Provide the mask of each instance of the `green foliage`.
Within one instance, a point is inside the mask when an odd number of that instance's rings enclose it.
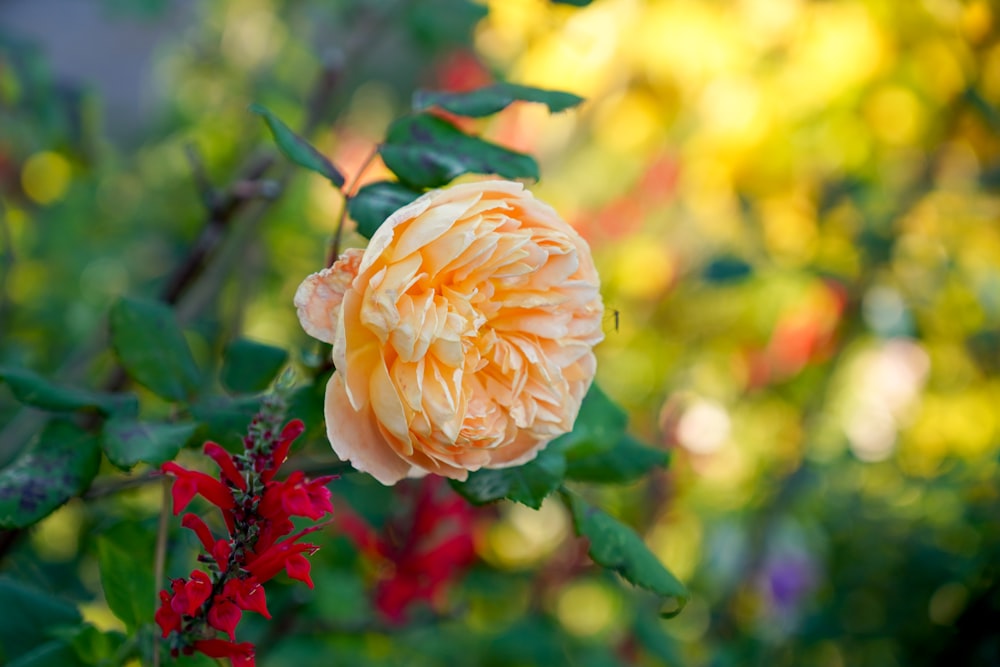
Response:
[[[517,101],[525,101],[545,104],[552,113],[558,112],[575,107],[582,102],[583,98],[567,92],[547,90],[510,83],[499,83],[466,92],[459,93],[418,90],[414,95],[412,107],[416,111],[423,111],[436,106],[458,115],[470,117],[482,117],[497,113]]]
[[[276,116],[261,105],[255,104],[250,106],[250,111],[261,116],[270,130],[277,145],[283,154],[294,163],[327,178],[334,186],[338,188],[344,185],[344,177],[328,159],[307,141],[295,133]]]
[[[594,382],[585,396],[577,419],[571,432],[554,440],[532,461],[516,467],[480,470],[470,473],[466,482],[452,482],[452,486],[471,503],[482,504],[507,499],[538,509],[545,498],[560,487],[566,479],[602,483],[622,483],[632,481],[658,467],[665,466],[670,458],[666,452],[644,445],[626,433],[627,415]]]
[[[235,394],[257,393],[265,390],[277,376],[288,360],[288,353],[284,349],[245,339],[239,339],[230,343],[225,350],[221,375],[221,382],[229,391]]]
[[[588,539],[590,543],[589,555],[597,563],[620,574],[626,581],[658,595],[662,599],[661,616],[670,617],[679,614],[688,600],[688,591],[663,565],[634,531],[603,511],[588,504],[576,495],[568,491],[563,491],[563,497],[570,509],[577,534]]]
[[[539,453],[537,457],[528,463],[513,467],[497,469],[483,469],[470,473],[466,482],[452,482],[452,486],[466,499],[476,504],[482,504],[506,498],[533,508],[538,509],[545,498],[559,487],[566,475],[566,462],[563,454],[550,446]]]
[[[466,134],[444,119],[428,114],[416,114],[398,119],[390,125],[385,141],[379,149],[385,163],[399,178],[405,184],[418,189],[440,187],[465,173],[496,174],[508,178],[527,178],[537,180],[539,176],[537,163],[532,157]]]
[[[416,191],[397,182],[387,181],[380,181],[363,187],[348,201],[348,208],[351,218],[357,223],[357,232],[366,238],[370,239],[377,229],[393,212],[410,203],[420,196],[420,192]]]
[[[97,538],[97,554],[102,585],[108,605],[114,614],[123,622],[130,633],[136,632],[141,625],[152,621],[155,596],[153,575],[147,558],[137,558],[134,545],[121,545],[114,542],[111,538],[102,536]]]
[[[38,521],[87,488],[97,472],[100,459],[100,450],[95,436],[68,422],[56,420],[48,424],[33,445],[0,471],[0,528],[23,528]]]
[[[703,270],[703,277],[707,282],[716,284],[735,283],[745,280],[752,275],[753,267],[743,259],[731,256],[720,256],[709,262]]]
[[[666,667],[683,667],[685,663],[678,646],[679,642],[665,633],[661,622],[648,614],[638,613],[634,617],[633,628],[637,641]]]
[[[103,3],[109,12],[128,17],[135,17],[149,19],[153,19],[163,14],[169,6],[168,0],[103,0]]]
[[[653,469],[666,467],[669,461],[669,454],[665,451],[643,444],[630,435],[623,433],[608,450],[585,454],[577,454],[571,451],[567,456],[566,477],[573,480],[600,483],[626,483],[634,481],[649,473]]]
[[[189,441],[199,425],[195,423],[157,423],[149,421],[124,418],[112,418],[106,422],[102,431],[101,443],[108,460],[121,469],[128,470],[138,463],[143,462],[156,466],[174,459],[185,443]]]
[[[5,330],[0,339],[0,420],[10,461],[0,475],[0,549],[5,569],[66,595],[66,601],[0,575],[0,608],[13,610],[0,628],[0,663],[17,667],[147,664],[159,632],[154,623],[153,540],[156,533],[156,490],[136,465],[157,466],[210,439],[237,451],[265,392],[286,365],[306,360],[288,412],[308,425],[290,457],[320,474],[343,472],[325,440],[323,405],[330,370],[298,346],[288,288],[307,267],[321,232],[311,214],[320,197],[300,179],[290,181],[277,209],[269,209],[276,187],[263,179],[272,150],[257,164],[246,99],[263,99],[282,116],[308,98],[307,116],[336,131],[334,149],[346,165],[358,135],[345,120],[361,83],[391,105],[411,97],[416,84],[440,79],[427,63],[446,63],[488,11],[483,2],[432,0],[394,9],[391,3],[279,3],[262,8],[243,29],[268,27],[269,42],[231,38],[233,0],[207,3],[201,32],[206,44],[226,44],[221,51],[167,64],[179,79],[154,137],[134,144],[103,136],[94,97],[60,85],[21,50],[10,56],[0,36],[0,318]],[[531,582],[541,561],[515,573],[477,558],[473,570],[489,583],[478,591],[475,607],[503,609],[498,619],[449,617],[469,601],[458,569],[442,594],[417,600],[399,626],[388,627],[373,598],[391,573],[335,526],[310,536],[319,546],[315,593],[291,592],[278,583],[267,595],[274,622],[248,613],[237,640],[259,643],[259,664],[456,664],[615,665],[617,647],[571,636],[547,603],[521,597],[553,592]],[[580,96],[503,82],[465,93],[423,91],[412,96],[417,113],[392,122],[378,151],[397,179],[367,184],[345,202],[361,236],[370,237],[391,213],[433,188],[470,173],[537,180],[536,159],[481,138],[428,111],[431,107],[479,119],[519,101],[545,104],[552,113],[576,107]],[[573,430],[521,466],[475,472],[455,489],[474,505],[507,500],[535,509],[568,480],[603,484],[633,481],[667,461],[665,454],[626,434],[626,412],[593,386]],[[404,539],[426,540],[431,550],[455,548],[468,534],[442,540],[425,516],[409,538],[397,534],[399,516],[414,511],[409,481],[388,489],[364,475],[346,474],[330,484],[338,510],[353,511],[377,528],[391,551]],[[335,164],[266,107],[254,105],[284,157],[341,188],[346,180]],[[662,580],[626,540],[623,553],[592,545],[591,551],[635,581],[662,594]],[[166,579],[190,573],[194,536],[173,526],[166,539]],[[168,8],[161,0],[104,0],[110,11],[155,18]],[[333,26],[322,38],[347,52],[347,68],[316,58],[309,32]],[[77,605],[87,605],[96,619],[110,610],[127,632],[105,631],[82,621]],[[479,515],[441,486],[446,501],[462,505],[452,515],[489,526],[500,519],[488,510]],[[627,529],[586,518],[579,531],[597,543]],[[358,59],[357,45],[393,43],[385,58]],[[154,294],[170,275],[169,304],[121,294]],[[246,334],[290,341],[284,348],[253,342]],[[184,165],[178,136],[199,148]],[[319,84],[307,95],[302,76],[316,71]],[[43,167],[32,182],[27,164],[41,154]],[[181,656],[177,664],[215,664],[208,660]],[[222,524],[214,514],[204,517],[218,535]],[[50,517],[55,509],[76,496],[81,501]],[[100,469],[99,493],[85,494]],[[23,406],[64,414],[57,419]],[[92,590],[97,573],[104,595]],[[344,193],[327,192],[336,205]]]
[[[572,431],[554,441],[553,446],[570,453],[571,457],[581,457],[610,450],[622,436],[627,425],[628,417],[624,410],[610,399],[595,382],[590,387],[582,402],[581,407]]]
[[[248,422],[260,407],[260,397],[229,398],[222,396],[204,398],[190,407],[191,416],[200,423],[195,436],[196,441],[212,440],[227,447],[241,441]]]
[[[53,631],[58,628],[78,625],[81,621],[81,616],[75,605],[67,601],[5,576],[0,576],[0,608],[6,610],[4,621],[0,626],[0,660],[9,665],[23,659],[22,664],[63,664],[73,663],[44,663],[41,659],[54,660],[53,655],[64,657],[70,654],[65,651],[66,644],[54,638]]]
[[[487,15],[488,10],[484,5],[470,0],[426,0],[416,3],[408,3],[405,7],[404,24],[417,43],[429,50],[466,44],[478,22]]]
[[[111,393],[90,391],[56,385],[30,370],[5,367],[0,367],[0,379],[6,382],[14,395],[23,404],[52,411],[72,411],[91,407],[106,415],[117,414],[135,415],[138,411],[138,400],[134,395],[126,393]]]
[[[111,343],[122,365],[130,377],[165,399],[181,402],[191,397],[198,388],[202,378],[187,343],[171,309],[167,306],[157,302],[122,297],[112,308],[110,314]]]
[[[66,628],[58,633],[61,638],[69,643],[75,654],[75,658],[86,665],[102,666],[118,662],[125,657],[125,653],[122,649],[127,637],[122,633],[117,631],[101,631],[89,624],[78,626]]]
[[[73,646],[65,641],[56,639],[48,641],[35,647],[12,662],[7,663],[8,667],[82,667],[83,663],[78,658]]]

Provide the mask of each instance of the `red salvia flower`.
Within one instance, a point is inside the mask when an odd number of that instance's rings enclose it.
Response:
[[[216,597],[208,613],[207,618],[209,625],[229,635],[231,641],[235,641],[235,630],[242,616],[242,611],[234,602],[222,595]]]
[[[229,453],[216,443],[212,442],[206,442],[203,451],[219,465],[223,478],[242,491],[247,491],[247,484]]]
[[[172,487],[173,507],[174,516],[179,514],[196,495],[200,494],[207,500],[221,509],[226,510],[235,508],[235,501],[231,492],[225,485],[205,473],[188,470],[171,461],[163,464],[162,470],[172,474],[177,478]]]
[[[298,438],[305,429],[304,423],[300,420],[292,420],[282,430],[278,444],[274,448],[268,468],[262,472],[261,477],[265,483],[271,481],[279,467],[284,463],[291,445],[294,440]]]
[[[271,615],[267,608],[264,588],[253,576],[243,579],[230,579],[226,583],[223,594],[233,600],[241,609],[256,612],[269,619]]]
[[[472,508],[445,486],[442,478],[428,477],[422,481],[415,502],[413,514],[400,526],[408,526],[408,530],[394,526],[380,534],[373,530],[363,519],[343,509],[338,512],[337,525],[367,558],[389,565],[380,569],[386,574],[376,583],[374,605],[386,619],[395,623],[404,622],[407,609],[416,602],[437,603],[452,582],[476,559],[472,537]]]
[[[163,638],[166,638],[170,633],[181,629],[182,616],[173,609],[171,602],[171,596],[165,591],[160,591],[159,596],[161,605],[155,614],[154,619],[161,629]]]
[[[219,478],[169,462],[162,465],[162,471],[174,477],[172,492],[174,514],[179,514],[197,494],[219,508],[229,534],[218,539],[203,519],[192,512],[184,515],[181,524],[195,533],[206,555],[199,558],[210,565],[211,574],[195,569],[187,579],[173,579],[170,591],[161,591],[155,618],[164,638],[171,639],[172,654],[198,652],[210,657],[228,659],[233,667],[254,667],[254,646],[248,642],[236,643],[236,631],[244,611],[253,611],[270,619],[263,584],[283,570],[291,577],[312,586],[309,561],[304,557],[317,551],[317,545],[297,541],[326,524],[306,528],[286,538],[295,529],[290,517],[299,516],[317,520],[334,511],[326,485],[333,477],[310,480],[301,472],[294,472],[284,481],[273,480],[293,441],[305,430],[301,421],[295,420],[285,426],[276,439],[271,434],[279,432],[281,413],[273,397],[266,397],[262,412],[251,422],[250,433],[244,440],[246,453],[233,456],[216,443],[206,442],[203,452],[219,466]],[[229,641],[214,636],[224,632]]]

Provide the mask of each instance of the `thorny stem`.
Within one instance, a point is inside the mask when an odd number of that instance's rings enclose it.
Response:
[[[356,190],[362,176],[375,160],[379,153],[380,145],[375,145],[358,169],[349,185],[344,190],[344,199],[336,225],[333,238],[331,243],[330,252],[327,259],[326,266],[331,267],[338,258],[340,242],[350,200],[356,194]]]

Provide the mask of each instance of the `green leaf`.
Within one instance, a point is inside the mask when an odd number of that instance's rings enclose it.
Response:
[[[47,425],[35,443],[10,464],[0,471],[0,528],[22,528],[39,521],[70,499],[85,491],[96,474],[100,460],[100,452],[96,437],[67,422],[54,420]]]
[[[186,400],[200,385],[201,376],[182,332],[171,309],[159,302],[126,298],[122,298],[112,308],[110,314],[111,343],[122,365],[130,377],[163,398],[175,401]]]
[[[81,615],[74,605],[63,599],[32,587],[24,583],[0,575],[0,609],[7,610],[0,626],[0,659],[6,664],[42,645],[51,635],[53,627],[77,625],[82,622]]]
[[[452,482],[452,486],[465,498],[475,504],[483,504],[505,498],[518,502],[538,510],[545,497],[557,489],[563,480],[566,467],[565,460],[561,452],[551,448],[546,448],[533,460],[520,466],[500,469],[483,469],[470,473],[466,482]]]
[[[78,659],[88,665],[96,665],[109,664],[125,641],[125,635],[116,631],[102,631],[91,625],[86,624],[66,629],[53,633],[71,645]]]
[[[439,92],[419,90],[414,94],[413,107],[415,111],[423,111],[431,107],[436,106],[458,115],[470,117],[481,117],[490,115],[500,111],[516,101],[525,101],[545,104],[551,113],[559,112],[576,106],[582,102],[583,98],[567,92],[548,90],[508,83],[498,83],[467,92]]]
[[[169,0],[104,0],[103,5],[109,13],[113,14],[115,18],[140,19],[152,20],[160,17],[170,6]]]
[[[135,553],[117,544],[107,537],[97,537],[98,563],[102,585],[107,603],[114,614],[125,623],[126,627],[130,633],[143,624],[152,621],[155,595],[152,569],[147,559],[137,558]]]
[[[577,419],[571,432],[556,439],[551,445],[567,453],[568,456],[581,457],[612,449],[623,437],[628,419],[627,414],[616,404],[594,383],[589,389],[583,400]]]
[[[225,352],[221,374],[221,383],[232,393],[256,393],[265,391],[288,361],[288,352],[281,348],[245,339],[236,339],[228,345]]]
[[[96,628],[88,623],[81,625],[58,627],[51,632],[52,636],[63,641],[71,646],[77,660],[85,665],[94,665],[100,667],[111,665],[113,660],[117,657],[116,665],[126,661],[129,655],[116,655],[125,642],[125,635],[115,630],[103,631]],[[135,653],[136,646],[130,652],[127,647],[123,653]]]
[[[672,617],[679,613],[687,602],[688,594],[686,588],[673,574],[669,572],[633,530],[598,508],[591,506],[571,492],[563,490],[562,494],[572,514],[576,533],[590,541],[589,555],[597,563],[616,572],[632,584],[657,594],[661,599],[661,616]]]
[[[17,400],[24,404],[52,411],[70,411],[88,408],[93,408],[106,415],[117,413],[138,414],[138,398],[131,394],[118,394],[92,391],[55,385],[40,375],[27,369],[4,367],[0,367],[0,379],[4,380]]]
[[[408,37],[421,47],[424,52],[429,54],[452,52],[456,47],[467,48],[469,37],[478,23],[488,15],[488,9],[485,5],[474,0],[419,0],[421,1],[401,4],[402,14],[395,17],[397,25],[409,31]]]
[[[60,639],[54,639],[41,644],[9,663],[5,663],[6,667],[85,667],[85,663],[80,660],[73,648],[68,642]]]
[[[753,269],[750,264],[739,258],[731,256],[722,256],[714,259],[703,269],[702,276],[706,282],[720,284],[740,282],[750,277]]]
[[[648,614],[638,613],[634,617],[633,630],[634,636],[643,647],[663,665],[667,667],[682,667],[685,663],[681,656],[677,640],[667,634],[661,627],[661,622]]]
[[[116,466],[124,470],[128,470],[140,461],[156,466],[174,459],[187,441],[192,437],[198,426],[196,423],[155,423],[123,418],[113,418],[104,425],[102,436],[102,446],[109,460]]]
[[[591,4],[593,0],[549,0],[554,4],[563,4],[578,7],[585,7]]]
[[[242,440],[250,421],[259,410],[261,401],[260,397],[249,397],[234,399],[219,396],[209,398],[191,406],[191,415],[200,423],[194,437],[196,441],[212,440],[226,447],[242,447]]]
[[[669,460],[668,452],[645,445],[626,433],[613,447],[608,450],[590,453],[580,456],[573,452],[567,453],[567,478],[580,481],[606,483],[626,483],[638,479],[654,468],[666,466]]]
[[[370,239],[378,228],[393,212],[417,199],[421,193],[397,182],[389,181],[380,181],[364,186],[348,201],[348,210],[351,217],[357,224],[357,231],[366,238]]]
[[[524,178],[539,179],[538,165],[531,156],[509,150],[495,144],[465,134],[446,120],[427,114],[417,114],[399,119],[390,125],[386,141],[380,149],[383,160],[404,184],[418,189],[438,187],[446,184],[458,176],[469,173],[496,174],[508,178]]]
[[[338,188],[344,185],[344,177],[328,159],[307,141],[295,133],[269,110],[259,104],[253,104],[248,108],[251,112],[262,116],[271,132],[278,147],[285,156],[294,163],[319,174],[328,179],[334,186]]]

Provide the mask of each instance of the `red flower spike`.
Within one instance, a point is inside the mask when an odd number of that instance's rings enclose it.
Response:
[[[246,642],[238,644],[219,639],[207,639],[194,642],[193,649],[211,658],[229,658],[232,667],[254,667],[255,650],[253,644]]]
[[[182,526],[191,530],[196,534],[207,552],[212,553],[215,542],[210,530],[201,518],[194,514],[188,513],[182,519]]]
[[[473,514],[468,505],[448,491],[439,478],[429,478],[423,482],[415,499],[415,508],[399,541],[392,538],[397,534],[389,531],[379,535],[361,518],[343,509],[338,510],[337,524],[341,531],[350,538],[365,557],[388,564],[375,592],[375,606],[387,620],[394,623],[405,622],[405,612],[410,605],[419,601],[433,603],[440,600],[452,581],[476,559],[471,534]]]
[[[341,508],[335,521],[337,526],[354,544],[362,554],[371,559],[389,558],[390,550],[387,544],[377,535],[376,531],[357,515],[345,508]]]
[[[210,441],[205,443],[203,452],[215,461],[220,468],[222,475],[231,483],[242,491],[247,491],[247,485],[246,481],[237,468],[235,463],[231,456],[226,450],[216,443]]]
[[[175,515],[179,514],[187,505],[196,493],[201,495],[213,504],[223,510],[228,510],[235,507],[235,502],[229,489],[219,481],[204,473],[188,470],[173,462],[167,462],[162,465],[161,470],[174,475],[176,479],[172,487],[174,506],[173,511]]]
[[[271,481],[279,468],[285,461],[291,445],[305,430],[305,424],[300,420],[296,419],[289,422],[283,429],[280,435],[278,443],[273,450],[269,467],[261,473],[261,478],[265,483]]]
[[[227,634],[231,641],[235,641],[235,630],[242,616],[242,612],[240,608],[230,600],[220,595],[215,597],[212,605],[209,610],[207,618],[209,625]]]
[[[245,611],[253,611],[270,619],[263,583],[283,571],[313,588],[307,556],[319,549],[315,544],[297,543],[302,537],[327,525],[322,523],[294,533],[293,515],[317,519],[333,512],[330,492],[325,486],[334,476],[310,480],[301,472],[295,472],[282,482],[272,481],[278,467],[284,461],[292,443],[305,429],[301,421],[293,420],[274,438],[269,421],[265,429],[256,418],[246,439],[248,466],[215,443],[207,441],[203,452],[219,466],[218,478],[168,461],[160,469],[175,478],[172,487],[174,514],[180,514],[196,494],[220,508],[229,535],[217,540],[202,517],[188,512],[180,523],[196,534],[205,552],[215,560],[211,573],[195,570],[188,579],[172,580],[170,592],[162,591],[155,619],[165,639],[177,632],[172,641],[171,655],[201,653],[212,658],[227,658],[233,667],[254,667],[255,649],[251,643],[235,643],[235,631]]]

